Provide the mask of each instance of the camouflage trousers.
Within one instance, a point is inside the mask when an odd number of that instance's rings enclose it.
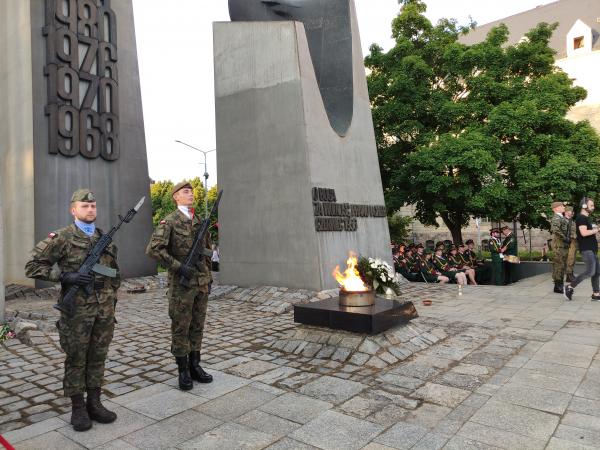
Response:
[[[564,246],[558,245],[553,245],[554,252],[553,261],[553,267],[552,278],[555,283],[563,283],[564,279],[566,263],[567,260],[568,248]]]
[[[206,287],[193,286],[189,288],[184,287],[175,282],[171,282],[167,296],[169,301],[169,316],[171,319],[171,330],[172,336],[171,351],[174,356],[186,356],[192,351],[200,351],[202,342],[205,321],[208,303],[208,295]]]
[[[62,314],[56,325],[59,331],[60,345],[66,355],[64,380],[63,381],[64,395],[68,397],[83,393],[88,389],[101,387],[103,378],[108,349],[113,337],[114,327],[114,302],[110,300],[102,303],[91,303],[78,305],[75,314],[71,317]]]
[[[573,275],[574,271],[574,266],[576,261],[577,247],[577,242],[574,238],[570,242],[567,253],[566,266],[566,275]]]

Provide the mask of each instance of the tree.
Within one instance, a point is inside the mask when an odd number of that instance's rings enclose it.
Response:
[[[508,28],[503,24],[491,30],[484,41],[473,45],[459,43],[459,37],[475,25],[459,26],[454,19],[442,19],[435,26],[423,15],[427,6],[420,0],[404,0],[401,11],[391,24],[396,46],[386,53],[374,43],[365,62],[370,71],[368,79],[376,137],[387,206],[394,211],[407,204],[416,205],[416,216],[423,224],[437,226],[439,217],[449,229],[455,242],[462,242],[461,228],[474,216],[488,217],[494,220],[519,220],[523,226],[547,227],[548,223],[541,215],[553,200],[576,200],[585,192],[596,191],[600,162],[600,138],[588,122],[572,123],[565,118],[567,111],[586,96],[585,89],[574,86],[568,76],[554,65],[554,52],[549,46],[549,40],[556,26],[542,23],[529,31],[519,44],[507,46]]]
[[[402,243],[407,241],[410,232],[409,228],[412,222],[412,217],[408,216],[402,216],[398,214],[393,215],[388,217],[388,223],[390,235],[391,242],[396,243]]]

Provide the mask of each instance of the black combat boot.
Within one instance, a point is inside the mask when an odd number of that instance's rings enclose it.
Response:
[[[111,423],[115,421],[117,417],[116,413],[113,412],[105,408],[102,404],[100,400],[101,391],[100,386],[96,388],[88,389],[87,392],[87,401],[86,405],[88,414],[91,419],[103,424]]]
[[[563,294],[564,290],[564,286],[563,283],[559,282],[555,282],[554,285],[554,293],[558,293]]]
[[[190,372],[192,379],[201,383],[209,383],[213,381],[213,377],[209,374],[204,371],[200,366],[200,351],[193,351],[189,354]]]
[[[176,362],[178,367],[179,379],[179,388],[185,391],[193,389],[193,383],[190,375],[190,371],[187,356],[181,357],[176,357]]]
[[[83,394],[79,394],[71,396],[72,408],[72,413],[70,423],[72,424],[74,431],[84,431],[89,430],[92,426],[92,422],[90,418],[86,409],[86,405],[84,399]]]

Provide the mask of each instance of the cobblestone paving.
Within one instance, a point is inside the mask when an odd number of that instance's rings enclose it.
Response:
[[[189,393],[176,390],[175,365],[169,352],[169,327],[163,278],[132,280],[123,287],[117,311],[118,322],[107,366],[105,392],[120,418],[113,425],[95,425],[91,432],[75,433],[68,424],[68,401],[61,397],[62,354],[57,344],[51,296],[23,295],[7,302],[9,319],[34,321],[40,329],[21,333],[22,341],[11,339],[0,350],[0,431],[17,449],[80,448],[125,449],[139,448],[268,449],[454,449],[535,448],[566,449],[600,448],[600,305],[590,302],[583,285],[570,303],[552,292],[549,276],[538,276],[509,287],[467,287],[460,296],[456,287],[415,284],[404,285],[403,297],[413,299],[421,317],[406,325],[374,337],[301,326],[293,322],[292,304],[311,302],[334,294],[265,287],[246,289],[217,285],[211,295],[202,362],[216,378],[212,384],[195,386]],[[146,293],[126,293],[140,283],[146,284]],[[433,306],[422,306],[422,299],[433,299]]]

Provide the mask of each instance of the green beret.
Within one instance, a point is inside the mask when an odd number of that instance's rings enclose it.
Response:
[[[78,202],[76,201],[85,202],[96,202],[96,199],[93,193],[88,189],[77,189],[73,194],[71,198],[71,202]]]
[[[189,181],[184,180],[175,185],[172,189],[171,194],[172,196],[177,192],[182,189],[185,188],[193,189],[192,185],[188,182]]]

